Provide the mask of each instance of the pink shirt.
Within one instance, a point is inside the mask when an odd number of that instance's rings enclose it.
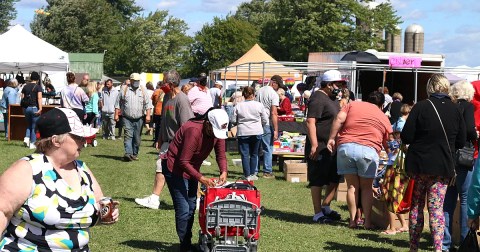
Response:
[[[392,133],[392,127],[387,116],[375,105],[368,102],[355,101],[348,104],[340,110],[347,113],[346,119],[343,126],[340,130],[337,139],[337,146],[344,143],[355,143],[373,148],[378,152],[380,152],[382,148],[382,142],[388,138],[389,133]]]
[[[210,93],[208,89],[202,90],[201,90],[196,86],[195,85],[188,93],[188,98],[190,102],[192,109],[193,113],[204,114],[209,108],[213,107],[213,104],[212,99]]]
[[[226,147],[224,139],[211,138],[202,133],[203,127],[203,121],[187,121],[176,133],[173,140],[170,144],[167,154],[167,167],[172,173],[187,179],[192,177],[198,180],[203,176],[199,171],[201,164],[208,156],[213,149],[215,149],[216,160],[218,164],[220,172],[227,171]]]

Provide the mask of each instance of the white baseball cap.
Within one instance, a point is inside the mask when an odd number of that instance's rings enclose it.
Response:
[[[340,71],[336,70],[329,70],[325,72],[322,77],[322,81],[326,82],[330,82],[345,81],[342,77]]]
[[[214,109],[208,112],[208,119],[212,126],[215,137],[219,139],[225,139],[227,138],[229,118],[225,110],[221,109]]]

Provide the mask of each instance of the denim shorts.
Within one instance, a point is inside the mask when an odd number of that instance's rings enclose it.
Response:
[[[339,175],[352,174],[358,175],[363,178],[373,178],[375,177],[379,162],[379,158],[378,154],[375,149],[370,147],[354,143],[346,143],[340,145],[337,150],[337,167]]]

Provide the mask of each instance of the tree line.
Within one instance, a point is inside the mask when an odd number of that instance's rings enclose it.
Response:
[[[369,9],[369,0],[255,0],[240,4],[236,12],[230,13],[224,18],[215,17],[192,36],[187,35],[188,26],[184,20],[169,15],[168,11],[163,10],[142,14],[142,8],[136,5],[134,0],[48,0],[44,9],[49,15],[36,14],[30,26],[32,33],[67,52],[96,53],[105,52],[104,68],[106,73],[112,75],[127,75],[132,72],[161,72],[171,68],[177,68],[183,76],[193,76],[229,65],[241,56],[257,42],[276,60],[285,61],[307,61],[309,52],[363,50],[372,48],[380,51],[384,49],[383,31],[396,32],[396,27],[402,22],[389,1]],[[16,14],[13,4],[19,0],[4,0],[0,6],[0,32],[6,30],[3,20],[13,20]]]

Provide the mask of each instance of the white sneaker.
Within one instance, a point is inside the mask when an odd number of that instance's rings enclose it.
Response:
[[[211,162],[204,160],[202,163],[202,165],[207,166],[211,166]]]
[[[151,198],[151,196],[148,196],[144,198],[136,198],[135,201],[138,204],[145,207],[152,209],[159,209],[160,207],[160,202],[161,201],[157,200],[156,201]]]
[[[259,179],[258,176],[254,175],[251,175],[246,178],[248,182],[249,181],[257,181]]]
[[[26,137],[25,137],[23,142],[25,147],[29,147],[30,145],[30,138]]]
[[[36,147],[34,143],[30,143],[29,145],[29,149],[36,149]]]

